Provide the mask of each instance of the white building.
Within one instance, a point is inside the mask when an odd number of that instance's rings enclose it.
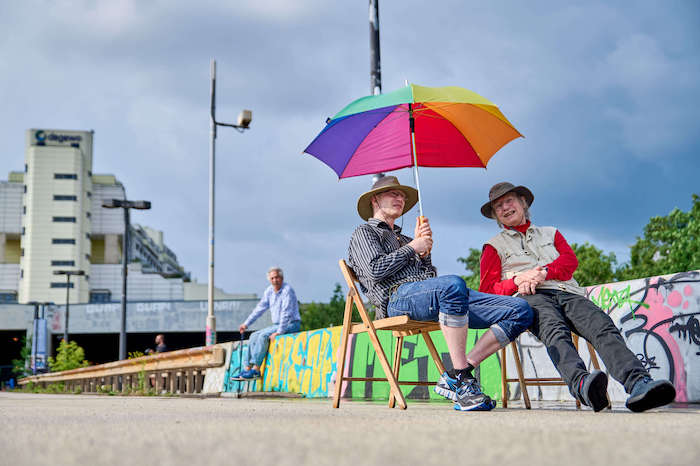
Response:
[[[53,274],[58,270],[84,270],[85,276],[72,276],[70,283],[70,303],[113,302],[121,300],[122,237],[124,232],[124,210],[102,208],[103,202],[108,199],[125,199],[125,187],[112,175],[92,175],[93,132],[31,129],[26,132],[25,172],[11,172],[7,181],[0,181],[0,303],[53,302],[60,305],[66,301],[66,276]],[[165,245],[162,232],[145,226],[131,225],[129,262],[128,276],[128,300],[134,301],[199,299],[199,286],[185,287],[189,275],[177,261],[176,255]],[[218,291],[221,298],[239,297]]]

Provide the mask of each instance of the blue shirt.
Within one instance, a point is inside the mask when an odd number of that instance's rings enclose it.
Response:
[[[274,287],[271,285],[266,288],[261,299],[244,323],[248,327],[263,314],[266,310],[270,309],[271,313],[272,323],[278,325],[277,333],[283,334],[290,322],[300,320],[300,316],[298,306],[298,302],[294,291],[290,285],[284,282],[279,291],[275,292]]]

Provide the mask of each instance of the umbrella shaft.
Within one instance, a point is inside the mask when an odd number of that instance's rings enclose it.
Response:
[[[415,145],[415,134],[413,130],[411,133],[411,138],[414,166],[413,164],[414,173],[414,177],[418,193],[418,197],[419,215],[423,218],[422,197],[420,187],[418,171],[417,157]],[[411,120],[413,119],[411,116]]]

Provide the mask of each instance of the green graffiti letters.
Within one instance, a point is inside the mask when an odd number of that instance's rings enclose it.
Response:
[[[626,285],[628,286],[619,290],[615,290],[602,286],[597,297],[591,294],[590,298],[597,306],[608,313],[616,307],[620,308],[624,305],[628,305],[630,308],[634,317],[635,310],[640,306],[642,306],[646,309],[650,308],[649,304],[640,301],[636,301],[631,298],[630,285]]]

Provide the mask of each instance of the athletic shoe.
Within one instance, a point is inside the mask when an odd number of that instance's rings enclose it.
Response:
[[[584,404],[592,408],[594,412],[598,412],[608,407],[607,389],[608,379],[606,374],[599,370],[594,370],[593,372],[585,376],[580,383],[580,397]]]
[[[483,393],[476,379],[466,379],[456,392],[457,398],[454,407],[455,410],[462,411],[491,411],[497,404],[488,396]]]
[[[261,375],[259,371],[255,369],[251,369],[241,372],[238,376],[238,378],[251,379],[257,378]]]
[[[448,372],[443,372],[434,389],[435,393],[436,393],[448,399],[453,401],[457,401],[457,394],[456,392],[459,387],[460,383],[458,379],[451,377]]]
[[[676,393],[674,386],[667,380],[659,380],[655,381],[648,376],[646,376],[634,384],[630,396],[626,402],[626,407],[634,412],[641,412],[668,404],[674,401]]]

